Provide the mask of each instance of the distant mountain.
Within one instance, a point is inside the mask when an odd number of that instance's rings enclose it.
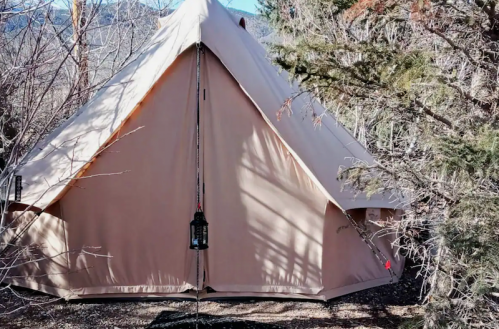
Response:
[[[131,12],[143,13],[144,14],[149,13],[151,17],[148,24],[152,24],[147,29],[155,28],[157,18],[171,14],[174,10],[169,10],[164,13],[160,13],[156,10],[140,2],[124,2],[104,4],[101,5],[97,14],[96,20],[100,26],[109,26],[114,22],[129,18]],[[247,31],[253,35],[258,41],[272,33],[272,29],[268,25],[259,15],[254,14],[233,8],[227,8],[231,13],[241,16],[245,18]],[[66,8],[56,7],[52,7],[49,18],[55,26],[63,27],[68,26],[63,33],[66,36],[70,36],[72,31],[70,11]],[[14,18],[9,20],[2,26],[4,33],[14,32],[27,26],[29,19],[29,15],[19,15]],[[33,20],[39,24],[43,24],[47,18],[45,11],[40,10],[33,15]],[[91,12],[92,8],[89,5],[88,12]]]

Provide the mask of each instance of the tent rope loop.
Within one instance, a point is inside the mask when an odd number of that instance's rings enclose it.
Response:
[[[394,276],[397,276],[391,267],[391,263],[389,259],[385,255],[372,241],[367,235],[365,231],[360,228],[360,227],[352,217],[350,214],[345,211],[343,211],[344,214],[350,222],[357,232],[361,238],[366,244],[374,255],[380,262],[389,273],[390,275],[390,283],[393,283],[394,279]]]

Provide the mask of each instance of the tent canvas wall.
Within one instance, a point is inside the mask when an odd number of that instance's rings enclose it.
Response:
[[[162,27],[139,56],[116,76],[70,119],[55,131],[31,153],[18,173],[24,177],[23,203],[11,206],[10,218],[20,217],[9,236],[19,245],[36,244],[47,259],[14,269],[8,280],[14,284],[69,298],[115,297],[193,296],[187,292],[196,286],[195,253],[189,250],[189,224],[196,207],[196,44],[202,44],[200,117],[201,175],[204,186],[202,205],[210,225],[210,248],[202,253],[203,287],[211,287],[215,292],[203,292],[202,297],[269,296],[326,299],[390,282],[391,276],[358,235],[342,212],[349,211],[356,220],[363,221],[366,208],[381,208],[382,217],[398,217],[395,201],[379,195],[370,198],[341,187],[335,176],[340,166],[350,164],[351,158],[372,162],[372,157],[332,116],[325,115],[319,128],[308,119],[310,109],[320,114],[326,111],[319,105],[299,96],[292,104],[292,115],[278,119],[276,114],[284,102],[299,91],[298,86],[289,84],[286,72],[279,72],[267,59],[265,51],[217,0],[187,0],[162,23]],[[401,275],[403,262],[391,247],[390,236],[374,239],[377,246],[389,259],[396,274]]]

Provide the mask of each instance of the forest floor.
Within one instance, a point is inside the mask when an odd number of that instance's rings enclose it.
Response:
[[[398,328],[409,322],[414,322],[421,318],[422,314],[419,298],[420,282],[410,273],[406,273],[398,283],[370,289],[331,300],[327,302],[311,302],[280,300],[248,300],[204,301],[200,303],[200,328],[259,328],[263,329],[294,328]],[[132,301],[122,302],[116,301],[66,302],[46,295],[25,290],[18,290],[19,294],[44,305],[28,308],[10,315],[0,315],[0,329],[38,328],[119,329],[142,328],[146,329],[165,328],[195,328],[194,324],[196,303],[188,301]],[[13,297],[0,293],[0,306],[8,307]]]

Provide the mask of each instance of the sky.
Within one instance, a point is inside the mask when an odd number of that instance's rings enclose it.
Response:
[[[227,5],[228,2],[230,7],[246,11],[251,13],[255,13],[256,11],[257,0],[219,0],[222,4]]]
[[[228,5],[229,7],[241,10],[252,13],[256,13],[256,7],[259,1],[255,0],[217,0],[221,3],[226,6]],[[181,2],[183,1],[178,1]]]
[[[257,0],[219,0],[223,5],[227,5],[230,7],[252,13],[256,13]],[[54,0],[54,4],[59,7],[66,8],[68,7],[67,2],[71,3],[73,0]],[[177,1],[173,0],[172,3],[177,3],[183,1]],[[103,3],[105,3],[113,0],[104,0]],[[141,1],[142,2],[147,3],[149,0]],[[160,1],[165,3],[169,1],[167,1]],[[177,7],[178,5],[173,6]]]

